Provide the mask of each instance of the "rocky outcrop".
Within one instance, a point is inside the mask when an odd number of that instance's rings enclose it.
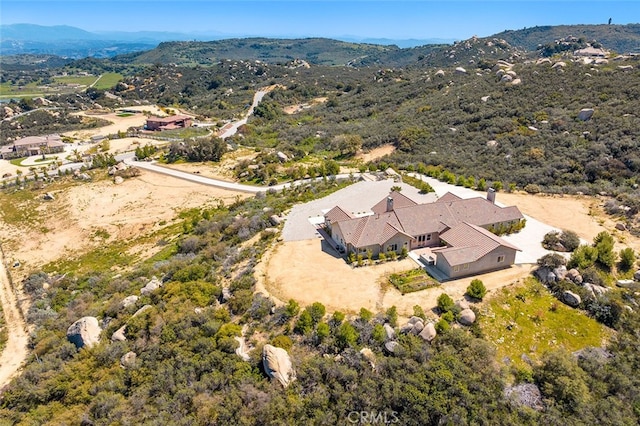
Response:
[[[123,308],[127,308],[136,304],[139,298],[140,297],[135,295],[131,295],[126,297],[121,301],[120,306]]]
[[[83,347],[89,348],[98,343],[101,331],[97,318],[88,316],[80,319],[73,323],[68,329],[66,335],[68,340],[72,343],[79,349]]]
[[[436,337],[437,333],[435,327],[433,323],[427,323],[418,335],[424,340],[428,342],[430,342]]]
[[[520,406],[525,406],[539,411],[544,409],[544,405],[541,392],[537,385],[530,383],[522,383],[505,388],[504,394],[507,399],[508,400],[515,405]]]
[[[141,295],[146,295],[151,293],[162,286],[163,284],[158,278],[154,276],[140,291]]]
[[[572,307],[576,307],[579,306],[582,301],[579,295],[578,295],[568,290],[563,292],[562,299],[566,304]]]
[[[286,350],[268,344],[263,347],[263,353],[262,357],[264,370],[270,378],[277,379],[286,388],[295,378],[295,374],[290,357]]]
[[[463,325],[469,326],[473,324],[476,320],[476,316],[473,310],[469,309],[465,309],[461,311],[459,315],[458,322]]]

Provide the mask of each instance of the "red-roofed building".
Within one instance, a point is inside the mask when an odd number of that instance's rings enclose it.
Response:
[[[517,207],[500,207],[493,202],[483,198],[462,199],[450,193],[446,194],[434,203],[420,204],[397,192],[393,192],[375,205],[371,215],[356,218],[337,206],[325,213],[325,225],[332,238],[340,248],[349,253],[364,254],[371,252],[375,256],[393,251],[400,254],[403,249],[410,250],[429,247],[436,257],[435,266],[448,278],[456,278],[511,266],[519,249],[491,232],[497,229],[507,229],[525,219]]]
[[[191,127],[192,123],[192,117],[187,116],[174,115],[176,116],[162,117],[151,117],[147,119],[145,129],[153,131],[172,130],[174,129]]]

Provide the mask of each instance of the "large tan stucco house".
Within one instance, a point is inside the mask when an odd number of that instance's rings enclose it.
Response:
[[[325,229],[340,250],[366,256],[369,250],[375,258],[381,253],[418,250],[425,252],[421,257],[425,262],[435,268],[448,279],[477,274],[508,267],[514,263],[516,253],[519,249],[490,231],[498,229],[508,229],[525,219],[517,207],[501,207],[495,204],[495,193],[490,193],[488,199],[480,197],[463,199],[451,193],[446,194],[433,203],[419,204],[399,192],[393,192],[374,206],[370,214],[358,217],[337,206],[328,211],[324,216]]]
[[[64,144],[62,141],[60,136],[56,134],[41,136],[30,136],[17,140],[11,144],[0,147],[0,159],[10,159],[44,154],[57,153],[64,151]]]

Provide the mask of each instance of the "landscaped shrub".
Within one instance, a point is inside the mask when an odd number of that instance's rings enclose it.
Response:
[[[482,300],[486,294],[487,290],[482,281],[478,279],[473,279],[468,287],[467,286],[466,294],[474,298]]]
[[[454,302],[450,296],[445,293],[443,293],[438,297],[437,302],[437,306],[440,310],[442,313],[447,312],[452,310],[454,306]]]

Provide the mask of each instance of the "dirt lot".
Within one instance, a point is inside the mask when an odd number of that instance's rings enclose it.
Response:
[[[107,243],[115,239],[133,239],[159,228],[163,222],[170,223],[176,216],[179,210],[211,204],[216,204],[219,199],[232,203],[239,196],[244,198],[248,195],[202,185],[167,176],[142,171],[142,175],[116,186],[109,180],[83,184],[61,191],[46,190],[53,193],[55,200],[48,202],[38,199],[36,208],[41,215],[40,226],[14,226],[0,222],[3,237],[9,241],[7,255],[12,260],[20,260],[24,271],[103,243],[96,233],[109,233]]]
[[[391,154],[395,151],[395,147],[389,143],[388,145],[384,145],[367,152],[361,153],[356,156],[356,159],[359,159],[366,163],[367,162],[375,160],[383,157],[383,156]]]
[[[259,291],[267,292],[281,301],[286,301],[292,298],[300,302],[302,306],[318,301],[324,304],[329,311],[340,310],[355,313],[362,307],[377,312],[395,305],[401,315],[410,315],[415,304],[421,305],[425,310],[435,307],[437,297],[444,291],[456,300],[462,297],[472,278],[480,278],[489,291],[515,283],[530,274],[533,265],[514,266],[509,269],[468,278],[447,282],[440,287],[409,294],[403,296],[392,286],[379,284],[386,281],[385,276],[390,273],[414,268],[418,265],[409,259],[399,262],[392,262],[381,265],[353,269],[342,260],[322,250],[321,239],[310,240],[279,243],[274,251],[268,254],[258,266],[256,273],[259,283]],[[588,197],[567,197],[536,196],[525,194],[507,194],[499,193],[499,201],[509,205],[517,205],[522,212],[554,227],[573,230],[589,242],[603,229],[617,236],[616,250],[629,246],[640,250],[640,239],[614,230],[615,222],[606,217],[601,209],[602,199]]]

